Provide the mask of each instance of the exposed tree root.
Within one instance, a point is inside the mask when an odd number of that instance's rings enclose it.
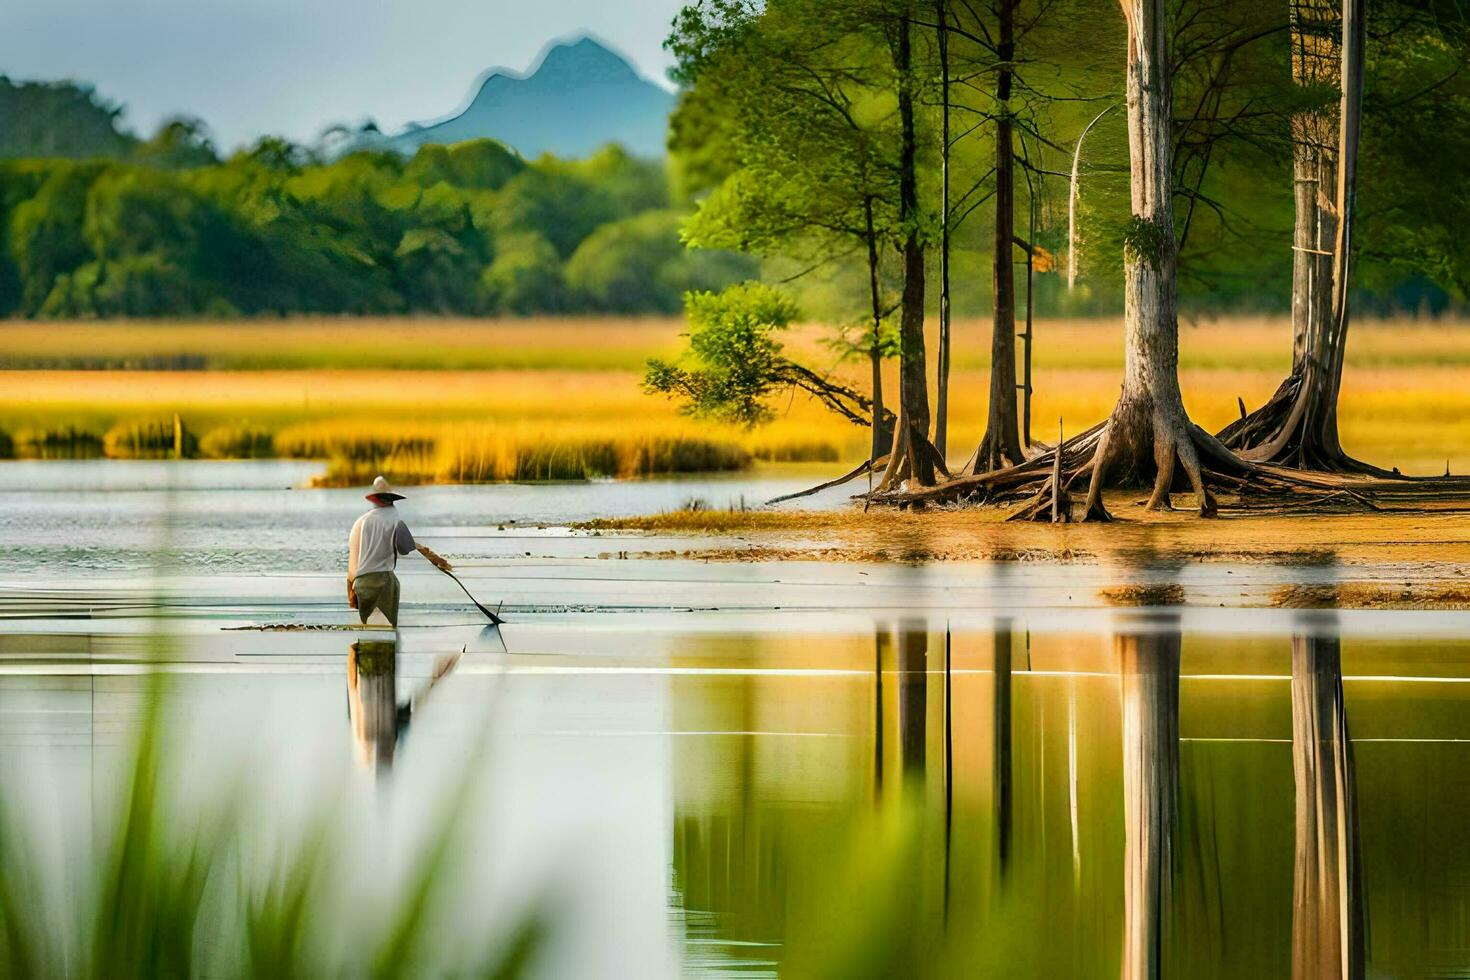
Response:
[[[776,497],[764,502],[768,506],[803,498],[843,485],[870,473],[881,473],[880,481],[874,488],[874,494],[885,488],[898,487],[911,476],[910,434],[906,431],[896,439],[895,451],[864,462],[852,470],[834,479],[797,492]],[[938,473],[947,480],[952,477],[937,448],[928,438],[922,436],[918,442],[918,452],[924,455]]]
[[[1072,499],[1066,488],[1062,477],[1061,454],[1053,453],[1051,457],[1053,465],[1052,471],[1032,501],[1011,515],[1009,520],[1035,521],[1048,521],[1052,523],[1070,523],[1072,519]]]
[[[1089,464],[1099,431],[1104,427],[1100,424],[1069,440],[1060,447],[1016,465],[978,474],[963,474],[933,487],[917,488],[901,493],[885,491],[876,488],[871,498],[875,502],[900,502],[897,498],[907,498],[912,502],[947,503],[968,500],[999,502],[1029,496],[1029,488],[1046,479],[1053,466],[1054,455],[1061,452],[1063,472],[1069,474],[1068,485],[1075,476],[1075,471]]]
[[[1282,465],[1301,470],[1369,476],[1384,480],[1405,478],[1396,470],[1385,470],[1351,456],[1342,449],[1335,434],[1335,422],[1326,420],[1320,408],[1314,409],[1306,372],[1297,372],[1287,377],[1264,405],[1223,428],[1217,437],[1222,444],[1243,459],[1252,462]]]
[[[1306,470],[1250,460],[1230,451],[1219,439],[1189,422],[1183,436],[1154,441],[1152,475],[1121,470],[1132,448],[1108,437],[1109,423],[1102,423],[1023,463],[978,474],[965,474],[931,487],[873,493],[867,499],[878,504],[949,503],[1020,504],[1010,520],[1049,520],[1055,495],[1070,502],[1069,493],[1085,478],[1088,492],[1080,517],[1085,520],[1109,520],[1113,517],[1101,503],[1103,486],[1149,486],[1151,493],[1144,506],[1159,510],[1170,507],[1170,493],[1192,491],[1201,516],[1213,516],[1221,510],[1220,494],[1231,498],[1223,509],[1230,512],[1293,511],[1346,512],[1416,510],[1423,508],[1394,506],[1414,501],[1470,502],[1470,477],[1405,478],[1391,472],[1386,476]],[[1105,475],[1103,481],[1094,478],[1100,467]]]
[[[907,483],[914,483],[916,472],[921,486],[930,486],[929,473],[939,474],[946,480],[952,478],[942,455],[925,433],[920,432],[900,418],[893,445],[881,478],[873,490],[874,494],[893,492]],[[902,503],[922,504],[921,500]]]
[[[969,474],[976,474],[1026,462],[1026,456],[1013,437],[1010,441],[1013,445],[1007,446],[1007,439],[995,429],[988,429],[980,444],[961,472]]]

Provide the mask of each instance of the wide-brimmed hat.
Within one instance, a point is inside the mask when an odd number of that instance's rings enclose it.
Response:
[[[370,492],[366,495],[367,499],[379,498],[391,501],[405,499],[403,495],[395,491],[383,476],[379,475],[374,479]]]

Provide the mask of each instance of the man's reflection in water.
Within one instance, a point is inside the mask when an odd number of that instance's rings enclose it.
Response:
[[[1293,920],[1293,976],[1298,979],[1324,977],[1359,978],[1365,975],[1365,911],[1357,817],[1355,768],[1343,695],[1340,643],[1331,611],[1307,613],[1292,641],[1292,684],[1293,752],[1296,795],[1296,833]]]
[[[1120,672],[1125,824],[1124,940],[1122,974],[1125,980],[1159,977],[1163,968],[1165,927],[1172,903],[1173,857],[1179,793],[1179,690],[1181,637],[1179,616],[1170,612],[1129,616],[1118,624],[1112,641]]]
[[[397,702],[396,663],[396,641],[360,641],[350,644],[347,666],[348,712],[353,734],[357,759],[363,768],[381,774],[391,769],[398,744],[405,738],[416,711],[421,710],[434,686],[457,666],[461,655],[455,654],[437,659],[433,674],[425,687],[403,704]]]

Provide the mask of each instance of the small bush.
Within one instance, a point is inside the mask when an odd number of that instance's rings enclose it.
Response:
[[[0,430],[0,459],[10,459],[15,457],[15,450],[14,443],[11,436],[3,430]]]
[[[366,461],[337,457],[328,460],[326,471],[310,480],[312,487],[337,487],[368,486],[376,476],[383,475],[392,483],[399,485],[420,485],[434,482],[436,473],[431,461],[406,455],[401,455],[377,461]]]
[[[441,481],[467,483],[507,481],[576,480],[739,469],[749,465],[750,455],[734,443],[685,436],[599,436],[507,431],[480,436],[462,436],[445,440],[446,450],[437,476]]]
[[[618,475],[627,477],[682,473],[725,471],[744,469],[750,465],[751,455],[736,443],[684,436],[655,436],[631,440],[624,448],[622,460]]]
[[[834,462],[839,460],[842,454],[837,445],[829,441],[821,440],[799,440],[797,441],[774,441],[758,443],[752,447],[751,454],[755,459],[765,462]]]
[[[417,434],[394,437],[378,431],[368,431],[362,426],[347,422],[339,425],[303,425],[282,430],[273,437],[272,443],[277,457],[300,459],[337,459],[365,463],[402,455],[430,455],[435,451],[436,441],[429,435]]]
[[[274,453],[273,436],[268,430],[243,424],[221,426],[207,432],[199,441],[199,452],[203,457],[211,459],[248,459],[271,458]]]
[[[609,441],[593,439],[562,439],[550,437],[517,440],[510,445],[504,456],[510,462],[501,478],[516,481],[582,480],[617,475],[617,447]]]
[[[110,458],[133,459],[193,458],[199,454],[198,438],[184,426],[178,417],[169,418],[154,418],[123,421],[118,423],[104,435],[102,442],[103,453]]]
[[[103,438],[93,432],[70,426],[52,428],[21,430],[14,435],[13,450],[17,457],[29,459],[86,459],[100,457],[103,453]]]

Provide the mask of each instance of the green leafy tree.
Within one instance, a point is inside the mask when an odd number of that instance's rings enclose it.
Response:
[[[716,290],[754,275],[754,264],[744,257],[727,252],[691,251],[680,245],[679,227],[684,215],[675,211],[653,211],[604,225],[582,242],[565,265],[566,286],[579,301],[594,310],[624,314],[642,311],[677,312],[680,298],[685,292]]]
[[[596,228],[620,216],[616,201],[610,193],[589,180],[556,168],[536,166],[516,175],[498,193],[494,217],[496,234],[535,232],[551,244],[560,258],[565,259]]]
[[[848,318],[865,308],[870,329],[861,350],[870,359],[872,397],[884,418],[881,362],[887,351],[885,322],[892,305],[885,294],[880,255],[908,238],[900,217],[901,137],[886,28],[893,25],[885,5],[850,2],[834,5],[795,0],[760,5],[739,0],[703,0],[680,11],[667,45],[679,60],[678,76],[693,85],[683,96],[670,127],[675,169],[692,188],[710,188],[684,230],[692,247],[733,249],[769,257],[783,257],[811,270],[845,266],[862,272],[864,302],[848,306]],[[872,457],[885,453],[892,436],[880,427],[874,430]]]
[[[152,138],[138,145],[132,157],[141,163],[172,169],[180,169],[209,166],[218,163],[218,156],[204,121],[191,117],[176,117],[163,123]]]
[[[824,406],[857,425],[871,425],[873,404],[861,394],[787,357],[779,337],[800,314],[799,306],[777,287],[751,282],[731,286],[721,292],[692,292],[685,296],[688,350],[681,362],[649,361],[644,384],[649,393],[664,394],[682,402],[681,410],[693,417],[752,427],[771,421],[774,415],[772,402],[783,392],[800,389],[818,399]]]
[[[519,232],[497,238],[497,254],[480,277],[480,288],[487,308],[495,312],[522,315],[538,312],[562,310],[566,305],[566,289],[562,271],[562,260],[555,247],[546,237],[534,232]]]
[[[0,74],[0,158],[120,158],[129,154],[138,140],[124,131],[119,125],[123,107],[100,98],[92,87],[71,82],[16,82]]]
[[[39,310],[58,278],[89,260],[91,256],[82,229],[89,185],[104,169],[102,164],[59,163],[50,168],[33,196],[16,204],[9,213],[6,240],[9,253],[16,269],[20,307],[27,311]]]
[[[526,168],[525,162],[512,150],[495,140],[477,139],[449,145],[427,144],[420,147],[405,170],[405,176],[427,186],[441,181],[453,187],[487,190],[497,190]]]
[[[622,146],[614,143],[606,146],[585,159],[567,160],[547,157],[540,161],[541,167],[549,172],[560,173],[586,181],[610,197],[617,215],[621,217],[669,207],[671,202],[668,177],[664,166],[658,162],[633,156]]]

